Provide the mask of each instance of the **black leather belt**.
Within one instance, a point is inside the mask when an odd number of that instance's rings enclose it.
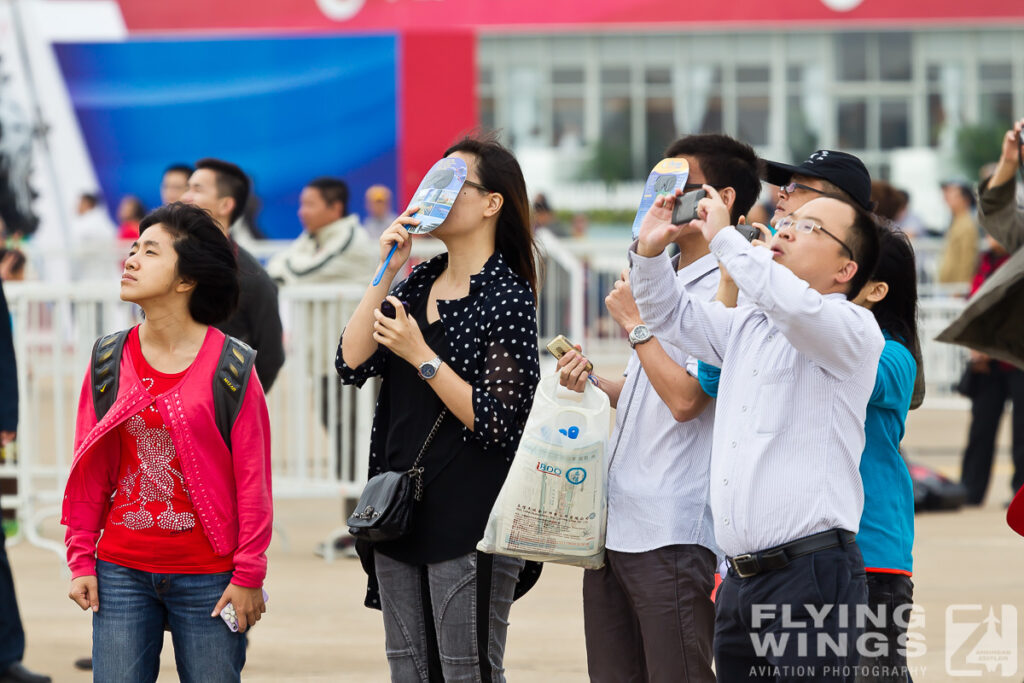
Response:
[[[728,563],[741,578],[748,578],[764,572],[782,568],[799,557],[823,550],[851,543],[855,541],[855,534],[846,530],[835,529],[801,538],[788,543],[754,553],[750,553],[728,558]]]

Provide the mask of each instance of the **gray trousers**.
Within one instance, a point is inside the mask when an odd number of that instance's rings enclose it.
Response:
[[[595,683],[700,682],[714,683],[715,679],[711,666],[715,613],[710,597],[714,586],[715,555],[700,545],[673,545],[642,553],[606,552],[606,564],[601,570],[587,570],[584,575],[583,590],[586,645],[590,680]]]
[[[501,683],[505,681],[503,659],[511,606],[515,587],[524,564],[520,559],[474,552],[453,559],[424,566],[405,564],[375,551],[376,573],[379,585],[385,632],[385,643],[392,681],[404,683],[443,681],[469,681],[483,683]]]

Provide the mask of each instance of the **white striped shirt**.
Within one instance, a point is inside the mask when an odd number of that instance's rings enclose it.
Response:
[[[768,248],[753,247],[731,226],[718,233],[709,245],[751,303],[732,309],[666,290],[661,284],[672,274],[667,255],[648,259],[632,253],[631,285],[641,316],[656,336],[680,346],[699,359],[722,367],[710,472],[711,503],[717,544],[728,556],[757,551],[835,527],[857,532],[863,504],[863,490],[858,468],[864,444],[864,419],[884,340],[871,312],[848,301],[843,294],[822,295],[774,260]]]
[[[675,420],[669,408],[658,395],[634,351],[627,366],[616,412],[616,425],[610,440],[612,452],[609,474],[608,518],[606,548],[622,552],[643,552],[677,544],[698,544],[716,553],[709,497],[709,470],[715,409],[712,401],[697,418],[681,423]],[[660,285],[678,298],[686,292],[704,301],[714,300],[719,279],[717,258],[708,253],[674,274],[674,283],[664,279]],[[677,364],[696,376],[696,359],[671,344],[659,340],[667,355]]]

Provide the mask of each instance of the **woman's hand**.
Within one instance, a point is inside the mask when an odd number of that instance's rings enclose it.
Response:
[[[87,610],[91,608],[93,612],[99,611],[98,584],[96,575],[88,575],[86,576],[80,576],[72,579],[68,597],[81,607],[82,610]]]
[[[229,584],[212,612],[211,617],[217,617],[229,602],[234,606],[238,627],[238,632],[243,633],[260,619],[262,614],[266,612],[266,606],[262,594],[262,588],[250,588]]]
[[[388,296],[387,300],[395,306],[396,318],[390,318],[384,315],[379,309],[375,309],[373,313],[375,318],[373,336],[374,341],[384,346],[400,357],[416,367],[420,364],[437,356],[426,343],[416,321],[407,315],[404,307],[398,299],[393,296]]]
[[[393,245],[397,243],[398,247],[387,267],[386,272],[391,275],[397,274],[408,260],[411,253],[412,240],[407,228],[416,226],[420,224],[420,220],[411,218],[412,214],[419,210],[419,206],[412,206],[398,216],[395,220],[382,234],[380,238],[380,261],[378,268],[384,263]]]

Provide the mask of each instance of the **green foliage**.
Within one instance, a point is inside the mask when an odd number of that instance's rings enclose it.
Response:
[[[994,122],[990,121],[979,124],[964,125],[957,130],[956,141],[957,156],[962,171],[970,181],[977,181],[980,168],[988,163],[997,161],[1000,155],[1002,138],[1009,125],[1005,122]]]
[[[631,180],[634,176],[632,168],[631,153],[629,145],[622,141],[611,141],[601,140],[594,147],[591,159],[585,166],[581,174],[581,180],[600,180],[609,184],[619,181]]]

